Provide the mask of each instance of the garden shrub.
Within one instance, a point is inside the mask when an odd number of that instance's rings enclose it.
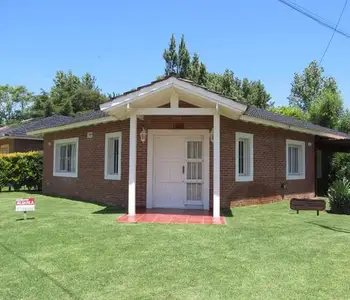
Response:
[[[22,189],[20,188],[25,187],[30,190],[34,188],[41,189],[42,182],[43,164],[43,152],[36,152],[31,152],[22,153],[0,154],[0,188],[10,186],[17,190]]]
[[[331,184],[334,180],[346,178],[350,180],[350,154],[348,153],[334,153],[331,162],[329,179]]]
[[[330,208],[331,212],[335,213],[344,214],[350,214],[350,182],[348,179],[344,178],[343,179],[339,179],[334,181],[330,187],[328,191],[329,200],[330,204]]]

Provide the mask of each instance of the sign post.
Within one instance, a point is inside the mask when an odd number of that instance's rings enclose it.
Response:
[[[16,199],[16,212],[23,212],[24,214],[24,218],[26,221],[27,217],[27,212],[31,211],[35,211],[35,199],[33,198],[25,198],[23,199]]]

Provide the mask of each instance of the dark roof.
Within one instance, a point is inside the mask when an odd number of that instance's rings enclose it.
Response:
[[[292,126],[309,130],[321,132],[340,136],[350,138],[348,134],[324,127],[308,122],[299,120],[292,117],[282,115],[275,113],[253,106],[249,106],[245,111],[244,115],[268,121],[276,122],[282,124],[289,126]],[[61,117],[63,119],[51,120],[42,119],[42,124],[27,131],[33,131],[45,128],[49,128],[87,121],[107,117],[109,115],[103,111],[91,111],[74,117],[52,116],[57,118]],[[112,101],[120,97],[150,86],[159,82],[161,82],[173,77],[177,78],[177,79],[216,94],[234,101],[240,103],[237,99],[230,98],[222,94],[209,89],[207,87],[199,85],[190,80],[179,78],[175,76],[166,76],[166,77],[153,81],[149,84],[143,85],[119,95],[111,100]],[[1,130],[0,135],[1,137]]]
[[[310,122],[304,121],[291,117],[275,113],[253,106],[249,106],[245,112],[244,115],[268,121],[276,122],[282,124],[289,126],[293,126],[295,127],[302,128],[314,131],[318,131],[330,134],[332,134],[350,138],[348,134],[314,124]]]
[[[28,137],[26,132],[37,130],[42,128],[53,127],[59,126],[65,123],[71,119],[71,117],[57,115],[49,117],[40,119],[37,119],[25,121],[24,121],[20,124],[0,128],[0,137],[8,136],[11,137]]]

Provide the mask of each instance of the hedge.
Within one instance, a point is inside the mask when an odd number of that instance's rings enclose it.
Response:
[[[15,191],[25,187],[30,190],[35,189],[41,190],[42,183],[43,165],[43,152],[36,152],[32,152],[20,153],[0,154],[0,192],[2,187],[13,187]]]

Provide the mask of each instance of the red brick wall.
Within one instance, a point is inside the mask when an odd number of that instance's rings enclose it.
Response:
[[[18,139],[14,139],[14,152],[23,152],[34,151],[43,150],[43,141],[41,140],[36,140]]]
[[[3,139],[1,140],[0,141],[0,146],[5,145],[7,145],[8,143],[9,147],[9,153],[10,153],[14,152],[13,148],[14,149],[13,145],[14,147],[13,139]]]
[[[25,152],[32,151],[43,150],[43,141],[41,140],[37,140],[17,139],[3,139],[5,140],[0,140],[0,146],[2,145],[9,144],[9,151],[10,153],[17,152]]]
[[[310,197],[314,195],[314,136],[228,119],[222,116],[221,121],[221,206],[226,207],[244,204],[275,201],[294,196]],[[48,194],[116,204],[127,207],[128,183],[129,120],[98,125],[45,135],[44,144],[44,173],[43,192]],[[212,116],[185,116],[179,117],[145,116],[143,120],[138,120],[136,195],[137,206],[146,206],[147,166],[147,143],[140,143],[139,134],[143,127],[150,129],[172,129],[178,126],[188,129],[212,129]],[[56,139],[71,138],[79,136],[78,178],[53,177],[53,142]],[[236,131],[254,134],[254,182],[235,182],[235,135]],[[104,180],[104,146],[105,132],[122,131],[122,160],[121,180]],[[285,159],[286,139],[302,140],[306,142],[306,180],[286,180],[286,164]],[[212,199],[212,143],[210,143],[210,199]],[[93,132],[93,139],[86,139],[87,132]],[[280,183],[287,183],[287,189],[283,190]],[[310,141],[311,146],[307,146]]]

